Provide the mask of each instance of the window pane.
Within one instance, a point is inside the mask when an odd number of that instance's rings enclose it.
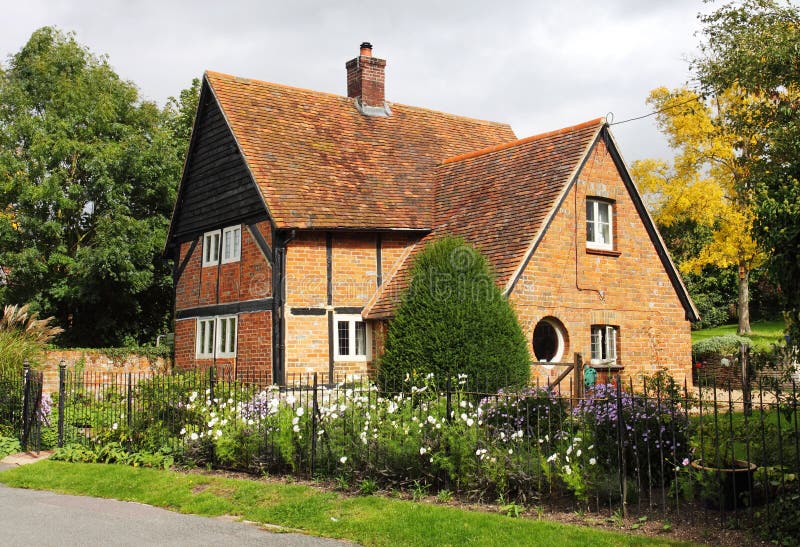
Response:
[[[233,257],[238,257],[240,253],[239,248],[240,248],[241,232],[240,228],[236,228],[233,232]]]
[[[610,204],[607,203],[597,202],[598,209],[599,215],[599,221],[604,223],[608,223],[610,214]]]
[[[207,320],[206,323],[207,334],[206,339],[206,346],[205,353],[209,354],[214,352],[213,351],[214,331],[214,320]]]
[[[227,335],[227,319],[220,320],[219,352],[223,353],[227,351],[226,347]]]
[[[595,209],[597,202],[588,199],[586,206],[587,222],[593,222],[595,218]]]
[[[219,257],[219,253],[220,235],[217,233],[213,235],[213,244],[212,259],[215,263],[217,261]]]
[[[235,352],[236,344],[235,346],[236,334],[236,318],[229,318],[229,334],[228,347],[228,351],[232,353]]]
[[[616,329],[613,327],[606,327],[607,351],[607,358],[611,360],[616,360]]]
[[[355,324],[355,355],[366,356],[366,324],[358,320]]]
[[[338,321],[337,324],[338,333],[339,355],[350,355],[349,325],[349,321]]]
[[[602,345],[602,329],[597,327],[592,327],[591,356],[592,360],[602,360],[603,356]]]
[[[596,242],[595,229],[595,225],[593,221],[587,221],[587,234],[586,236],[587,242]]]
[[[610,228],[610,224],[600,224],[600,240],[599,242],[607,244],[611,244]]]
[[[231,258],[232,254],[231,255],[232,249],[232,232],[226,231],[224,234],[224,242],[223,255],[223,259],[227,259]]]
[[[205,345],[206,325],[205,321],[199,321],[198,347],[198,354],[205,354]]]
[[[205,253],[205,262],[209,262],[211,259],[211,251],[212,253],[211,246],[211,242],[212,238],[210,235],[205,237],[204,245]]]

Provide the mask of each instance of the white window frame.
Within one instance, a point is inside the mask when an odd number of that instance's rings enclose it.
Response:
[[[196,356],[198,359],[213,358],[214,354],[214,348],[216,341],[216,322],[214,317],[197,318],[196,325]]]
[[[236,357],[238,348],[238,315],[233,315],[202,317],[197,319],[196,326],[196,359],[207,359],[216,357],[223,358]],[[231,336],[230,324],[233,324],[233,335]],[[222,335],[224,329],[226,340],[223,340]],[[223,321],[225,324],[223,330]]]
[[[241,255],[241,225],[236,225],[234,226],[227,227],[222,230],[220,250],[222,264],[230,263],[240,261]],[[232,249],[229,249],[226,245],[226,239],[228,234],[232,234],[231,237]]]
[[[222,239],[221,230],[215,230],[213,231],[205,232],[203,236],[202,255],[202,267],[214,266],[219,263],[221,244]]]
[[[563,359],[565,347],[565,338],[564,331],[559,323],[549,318],[544,318],[537,323],[536,326],[540,323],[546,323],[554,329],[557,339],[557,347],[556,352],[551,360],[547,361],[543,360],[537,362],[549,370],[556,366],[552,363],[560,363]],[[534,359],[535,357],[535,349],[533,346],[533,339],[531,342]]]
[[[591,350],[590,352],[592,365],[616,365],[618,358],[617,349],[618,331],[617,327],[608,325],[592,325],[591,330]],[[605,352],[605,358],[603,358],[603,352]]]
[[[371,330],[368,325],[359,314],[333,314],[333,333],[334,361],[361,362],[365,362],[370,360],[371,352]],[[363,323],[365,330],[365,355],[355,355],[351,352],[355,350],[356,344],[356,323]],[[350,353],[343,355],[340,353],[339,332],[339,322],[348,322],[348,336]]]
[[[587,248],[603,250],[614,250],[614,203],[607,200],[592,198],[587,198],[586,203],[587,212],[586,217],[587,227],[586,242]],[[602,232],[602,227],[603,223],[600,220],[600,207],[608,207],[608,227],[609,241],[607,242],[597,240]],[[589,240],[588,226],[590,222],[593,224],[595,240]],[[593,216],[593,220],[589,220],[589,212],[591,209]]]

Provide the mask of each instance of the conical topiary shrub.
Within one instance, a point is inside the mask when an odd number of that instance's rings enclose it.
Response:
[[[378,383],[386,389],[399,389],[418,382],[430,373],[439,379],[465,374],[473,388],[495,390],[502,387],[525,385],[529,380],[531,360],[527,342],[511,306],[496,285],[487,261],[482,255],[460,238],[446,237],[428,244],[417,256],[411,270],[411,281],[389,326],[384,352],[378,371]]]

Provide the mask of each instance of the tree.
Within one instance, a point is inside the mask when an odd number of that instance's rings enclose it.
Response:
[[[784,295],[788,328],[795,342],[800,338],[800,159],[800,31],[800,10],[790,3],[777,0],[744,0],[725,4],[710,14],[700,17],[703,24],[701,54],[691,65],[703,90],[711,94],[719,94],[736,87],[748,96],[749,104],[747,110],[736,110],[726,113],[723,122],[738,134],[746,137],[747,154],[739,154],[736,159],[746,173],[740,184],[753,192],[755,205],[754,234],[770,256],[769,266]]]
[[[378,378],[380,385],[391,388],[402,386],[407,376],[413,380],[431,373],[440,379],[465,374],[482,389],[496,389],[508,385],[526,385],[529,378],[531,361],[527,342],[511,306],[496,285],[485,258],[459,238],[445,237],[426,245],[412,265],[410,287],[404,295],[388,330],[385,351],[379,367]]]
[[[651,92],[648,102],[657,113],[657,125],[668,137],[670,145],[677,153],[671,165],[659,160],[644,160],[636,162],[632,168],[634,176],[647,196],[657,224],[669,228],[681,224],[707,231],[704,241],[693,254],[682,256],[678,263],[682,272],[698,274],[707,266],[724,269],[734,265],[738,270],[738,334],[750,334],[750,298],[749,283],[751,271],[763,262],[764,256],[753,237],[754,212],[751,192],[747,183],[747,165],[739,160],[748,153],[746,140],[721,120],[733,110],[747,108],[748,97],[735,88],[728,89],[707,101],[696,93],[684,88],[670,91],[662,87]]]
[[[171,264],[161,257],[187,141],[179,131],[177,100],[161,111],[154,103],[141,100],[134,84],[120,79],[104,57],[98,57],[76,41],[74,35],[47,27],[37,30],[0,75],[0,212],[0,261],[9,279],[1,296],[6,303],[29,303],[41,315],[53,315],[65,331],[62,342],[89,346],[151,341],[157,333],[168,329],[172,298]]]

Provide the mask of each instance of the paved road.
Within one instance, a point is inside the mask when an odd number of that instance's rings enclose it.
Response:
[[[184,515],[137,503],[59,494],[48,492],[10,488],[0,485],[0,543],[5,546],[83,546],[92,545],[115,546],[164,546],[205,545],[329,547],[347,545],[337,541],[296,534],[268,532],[254,525],[223,519]]]

